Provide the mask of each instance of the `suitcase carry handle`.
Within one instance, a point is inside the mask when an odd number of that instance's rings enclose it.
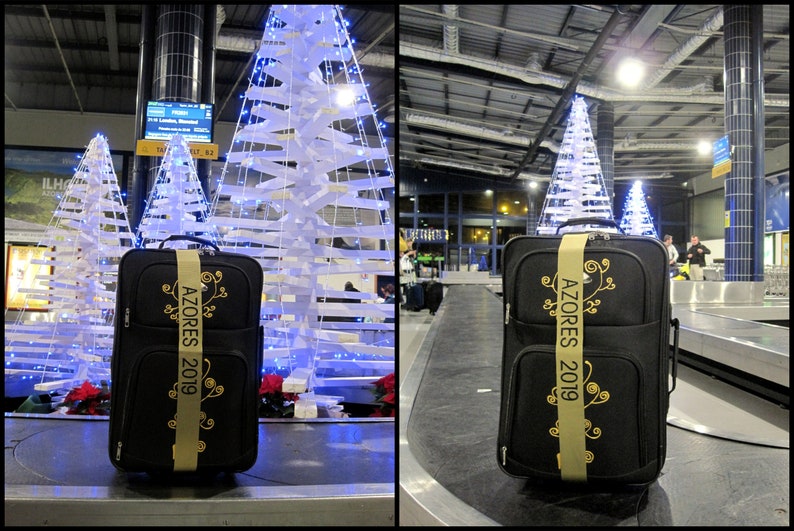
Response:
[[[674,339],[672,353],[672,367],[671,371],[672,379],[672,386],[668,392],[668,395],[674,391],[676,387],[677,373],[677,366],[679,346],[679,333],[680,323],[678,318],[673,318],[671,321],[671,325],[673,329]]]
[[[579,218],[572,218],[560,224],[557,228],[557,234],[559,234],[559,230],[564,227],[574,225],[598,225],[605,226],[619,230],[617,223],[612,219],[592,217],[581,217]]]
[[[161,241],[158,248],[162,249],[165,243],[169,241],[183,240],[187,240],[202,245],[214,248],[216,251],[220,251],[219,247],[211,241],[200,238],[195,236],[185,235],[172,235]]]

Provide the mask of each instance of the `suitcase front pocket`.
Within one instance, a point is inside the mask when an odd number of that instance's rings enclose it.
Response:
[[[112,441],[114,463],[127,470],[168,471],[172,469],[177,417],[177,348],[164,346],[153,348],[140,355],[130,374],[124,395],[120,397],[124,405],[116,440]],[[246,378],[250,371],[246,358],[239,351],[210,349],[204,351],[202,371],[196,371],[196,384],[202,395],[198,453],[199,470],[203,463],[212,463],[213,467],[234,469],[241,456],[251,453],[250,442],[257,432],[248,433],[249,420],[255,413],[250,410],[256,407],[255,392]]]
[[[652,318],[652,311],[649,275],[646,265],[634,254],[621,249],[586,247],[584,251],[583,278],[583,301],[584,323],[588,326],[633,326],[649,322]],[[528,252],[518,257],[506,284],[504,294],[509,318],[523,323],[555,325],[559,301],[557,272],[559,254],[556,249],[541,249]]]
[[[631,475],[648,464],[648,448],[643,436],[644,428],[642,388],[645,383],[636,357],[627,351],[607,351],[584,348],[583,388],[584,392],[586,461],[588,478],[619,479]],[[537,345],[522,350],[516,358],[511,370],[500,442],[500,465],[511,475],[542,477],[560,479],[558,456],[560,450],[557,423],[556,359],[554,345]]]

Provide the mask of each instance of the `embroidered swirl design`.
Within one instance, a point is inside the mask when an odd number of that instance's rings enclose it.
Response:
[[[590,380],[593,372],[593,368],[590,361],[585,360],[584,365],[586,372],[583,376],[583,387],[586,391],[584,407],[585,410],[592,405],[598,405],[607,402],[610,398],[610,392],[601,389],[599,384]],[[601,428],[593,426],[591,421],[585,417],[585,424],[584,428],[586,437],[592,440],[600,438],[602,434]],[[558,389],[555,385],[546,399],[548,404],[555,406],[558,404]],[[556,421],[554,426],[548,429],[551,436],[559,438],[559,421]],[[591,451],[586,451],[585,461],[590,464],[594,459],[594,455]]]
[[[208,390],[201,398],[201,402],[211,398],[216,398],[220,396],[224,393],[224,387],[218,384],[214,378],[208,376],[211,369],[211,362],[207,359],[203,359],[204,370],[202,376],[202,386]],[[201,411],[199,418],[199,425],[201,429],[210,430],[214,428],[215,422],[213,418],[208,418],[205,411]],[[178,380],[169,391],[168,397],[175,400],[178,399]],[[168,427],[172,429],[176,429],[178,420],[176,413],[173,418],[167,422]],[[206,447],[205,441],[198,440],[198,451],[203,452]]]
[[[608,290],[614,290],[616,287],[611,276],[605,276],[610,267],[610,259],[604,258],[600,263],[596,260],[586,260],[584,263],[584,271],[591,281],[585,284],[584,303],[583,312],[593,314],[597,313],[598,307],[601,303],[601,298],[595,298],[598,293]],[[558,274],[555,273],[553,278],[545,275],[541,278],[541,282],[544,287],[550,288],[554,291],[555,295],[554,299],[549,298],[544,301],[543,309],[548,310],[551,317],[557,317],[557,309],[556,311],[558,297],[557,280]]]
[[[200,277],[202,285],[202,305],[203,317],[207,318],[211,318],[217,306],[210,303],[216,299],[229,297],[225,287],[220,285],[223,275],[221,271],[216,271],[214,274],[207,271],[202,271]],[[164,293],[173,297],[177,304],[168,304],[165,306],[164,313],[169,315],[170,319],[179,322],[178,280],[171,284],[163,284],[161,288]]]

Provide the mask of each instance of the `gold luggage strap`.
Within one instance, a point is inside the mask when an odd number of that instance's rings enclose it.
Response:
[[[556,382],[558,421],[560,452],[558,459],[562,480],[581,482],[587,481],[586,461],[583,374],[583,299],[584,279],[583,268],[584,248],[588,238],[588,234],[565,234],[562,239],[558,255],[556,361]]]
[[[178,275],[179,333],[176,432],[174,452],[174,472],[189,472],[197,469],[200,421],[203,329],[200,258],[197,250],[176,250]]]

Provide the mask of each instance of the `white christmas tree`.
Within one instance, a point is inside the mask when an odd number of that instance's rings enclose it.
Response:
[[[27,290],[25,306],[12,326],[6,329],[5,340],[6,377],[34,379],[36,391],[47,391],[72,388],[87,379],[98,384],[103,379],[109,380],[113,338],[113,323],[118,262],[123,254],[134,246],[134,236],[130,228],[106,138],[100,134],[92,139],[64,193],[39,245],[46,248],[43,259],[33,259],[33,265],[43,267],[36,279],[38,284]],[[44,319],[32,319],[25,310],[34,300],[47,304],[48,312]]]
[[[140,248],[157,248],[163,240],[173,235],[183,235],[196,236],[217,244],[218,236],[213,226],[207,223],[209,204],[204,194],[187,141],[180,134],[175,134],[168,143],[154,185],[150,191],[137,233]],[[193,245],[186,241],[169,243],[168,248],[177,248]]]
[[[339,7],[330,5],[280,5],[272,7],[233,141],[213,203],[211,222],[218,226],[223,248],[257,257],[264,269],[263,323],[265,327],[265,370],[286,371],[284,390],[308,395],[298,401],[295,416],[312,416],[312,393],[317,389],[344,389],[348,398],[357,388],[371,398],[369,383],[394,370],[393,324],[383,320],[394,315],[394,305],[378,304],[376,290],[355,292],[343,290],[344,278],[367,278],[394,274],[394,229],[384,191],[395,187],[390,158]]]
[[[596,148],[589,121],[586,103],[582,97],[574,97],[572,104],[569,119],[536,230],[536,234],[556,234],[559,226],[570,219],[584,217],[613,220],[611,200],[607,193]],[[575,229],[580,230],[592,225],[578,225]],[[592,227],[604,228],[598,224]]]
[[[628,193],[624,206],[623,213],[619,226],[620,230],[625,234],[658,237],[645,197],[641,181],[636,181]]]

